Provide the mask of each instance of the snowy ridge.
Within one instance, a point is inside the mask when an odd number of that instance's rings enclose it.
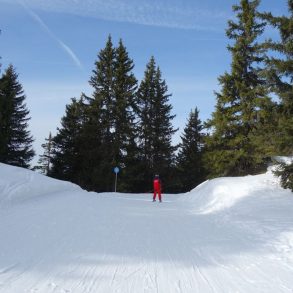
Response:
[[[209,180],[201,184],[187,194],[185,200],[189,200],[193,205],[196,212],[204,214],[219,212],[231,208],[244,199],[250,197],[258,197],[265,194],[267,197],[271,197],[283,191],[279,184],[278,178],[274,176],[270,170],[265,174],[253,176],[237,177],[226,177]],[[254,199],[258,201],[258,198]]]
[[[0,205],[13,204],[13,203],[25,201],[31,198],[38,197],[47,194],[73,190],[81,190],[77,185],[71,183],[50,178],[33,171],[21,168],[0,163]]]

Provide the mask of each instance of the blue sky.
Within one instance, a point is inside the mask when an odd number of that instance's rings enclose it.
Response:
[[[26,102],[30,112],[30,129],[35,139],[34,147],[39,155],[42,151],[41,146],[50,131],[54,134],[65,111],[65,105],[69,103],[71,97],[79,97],[81,92],[92,93],[88,83],[98,53],[105,45],[107,37],[111,34],[115,46],[121,37],[135,65],[134,73],[139,80],[143,77],[146,64],[153,54],[173,96],[169,99],[173,106],[173,114],[177,115],[173,121],[174,127],[181,129],[174,138],[174,142],[178,142],[180,134],[186,123],[190,110],[198,106],[202,120],[208,119],[214,109],[215,101],[214,91],[219,89],[217,77],[229,69],[231,59],[227,49],[228,40],[225,34],[228,19],[233,19],[232,5],[238,3],[236,0],[106,0],[0,0],[0,51],[2,71],[11,63],[15,66],[27,98]],[[287,9],[286,0],[262,0],[260,10],[271,11],[276,15],[285,14]],[[276,32],[271,28],[265,35],[274,38],[278,37]]]

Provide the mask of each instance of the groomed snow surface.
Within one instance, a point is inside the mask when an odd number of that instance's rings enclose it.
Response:
[[[293,193],[280,187],[277,180],[270,171],[263,175],[232,178],[220,178],[205,182],[189,193],[176,195],[163,195],[163,203],[151,202],[151,194],[89,193],[70,183],[54,180],[27,170],[0,164],[0,293],[82,293],[86,292],[101,293],[173,293],[216,293],[259,293],[293,292]]]

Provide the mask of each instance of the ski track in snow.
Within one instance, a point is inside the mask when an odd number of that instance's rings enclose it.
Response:
[[[163,195],[163,203],[151,202],[152,194],[105,194],[88,193],[61,183],[60,192],[51,192],[51,196],[33,197],[0,207],[0,293],[179,293],[263,293],[293,293],[293,195],[270,183],[270,178],[264,178],[256,188],[260,194],[256,197],[252,195],[245,197],[244,193],[228,202],[225,194],[221,203],[210,188],[208,182],[186,195]],[[0,183],[0,193],[11,199],[16,192],[18,198],[24,185],[29,192],[29,184],[36,184],[33,174],[27,175],[28,180],[13,180],[13,184]],[[211,201],[216,205],[209,204],[203,195],[210,191]],[[56,186],[48,190],[59,190]],[[255,183],[257,179],[247,178]],[[222,185],[224,180],[218,180]],[[41,194],[47,193],[43,189]]]

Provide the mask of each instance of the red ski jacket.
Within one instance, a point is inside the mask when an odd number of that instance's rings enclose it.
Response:
[[[161,184],[160,179],[154,179],[153,183],[154,187],[155,192],[156,191],[160,191],[161,189]]]

